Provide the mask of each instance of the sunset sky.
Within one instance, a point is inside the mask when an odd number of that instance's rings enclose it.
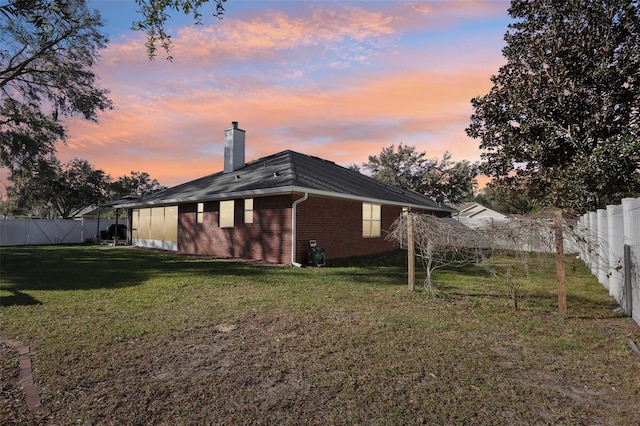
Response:
[[[194,26],[191,20],[177,13],[168,24],[174,41],[173,62],[166,61],[162,50],[154,62],[147,59],[143,34],[129,30],[138,8],[133,1],[99,0],[88,3],[102,12],[110,42],[95,70],[102,87],[110,89],[115,108],[100,114],[98,124],[74,120],[68,121],[70,136],[67,146],[59,146],[59,159],[83,158],[115,178],[133,171],[145,171],[165,185],[171,186],[222,170],[223,132],[235,120],[246,133],[246,161],[288,149],[324,158],[342,165],[361,164],[390,144],[404,143],[426,152],[428,157],[440,157],[447,149],[455,160],[479,161],[478,141],[466,137],[464,130],[471,114],[470,98],[489,92],[490,78],[504,62],[501,51],[508,22],[508,1],[256,1],[228,0],[223,20],[213,19],[205,9],[202,26]]]

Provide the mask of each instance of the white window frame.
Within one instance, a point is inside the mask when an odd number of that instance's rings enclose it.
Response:
[[[246,224],[250,224],[254,223],[254,199],[252,198],[247,198],[249,199],[244,199],[244,223]]]
[[[235,200],[224,200],[219,202],[219,228],[231,228],[235,226]]]
[[[196,223],[204,223],[204,203],[202,202],[198,202],[200,203],[197,203],[196,220]]]
[[[381,237],[381,204],[366,203],[362,203],[362,238],[377,238]]]

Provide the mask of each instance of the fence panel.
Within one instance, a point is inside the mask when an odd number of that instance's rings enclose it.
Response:
[[[57,244],[56,237],[56,220],[36,219],[30,219],[28,225],[28,233],[27,237],[28,245],[38,245]]]
[[[590,265],[591,269],[591,273],[597,277],[598,275],[598,251],[600,250],[598,246],[598,213],[594,212],[589,212],[589,239],[590,243],[589,246],[591,257]]]
[[[2,219],[0,222],[0,246],[11,245],[28,245],[28,229],[29,221],[18,219]]]
[[[609,276],[608,272],[609,268],[608,241],[608,226],[607,211],[603,209],[598,209],[596,213],[597,217],[597,245],[598,249],[597,254],[597,259],[598,281],[606,288],[610,291]]]
[[[101,230],[107,229],[111,224],[115,224],[115,220],[70,220],[56,219],[52,220],[40,219],[2,219],[0,222],[0,246],[33,245],[65,244],[82,243],[90,239],[98,239]]]
[[[626,198],[622,200],[624,220],[624,243],[630,246],[631,258],[631,264],[629,268],[631,272],[630,282],[631,294],[627,294],[628,290],[623,292],[623,300],[631,299],[632,313],[634,320],[640,324],[640,282],[638,265],[640,265],[640,199]],[[626,303],[621,306],[625,307]]]
[[[585,213],[578,221],[580,228],[584,228],[585,246],[580,252],[580,257],[587,265],[602,285],[609,289],[609,293],[614,297],[627,314],[640,324],[640,198],[625,198],[620,205],[609,205],[606,210],[601,209],[596,212]]]
[[[622,205],[608,205],[606,211],[607,216],[608,238],[608,264],[609,286],[609,292],[620,304],[622,301],[622,291],[624,283],[623,271],[624,263],[624,222],[623,218]]]

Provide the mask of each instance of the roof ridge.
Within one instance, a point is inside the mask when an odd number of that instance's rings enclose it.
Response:
[[[323,158],[287,149],[282,151],[247,162],[243,167],[231,173],[218,172],[172,187],[139,200],[140,205],[166,202],[177,203],[202,199],[213,199],[219,195],[230,196],[235,193],[269,193],[279,188],[291,191],[317,191],[328,194],[346,195],[360,199],[367,199],[403,203],[410,205],[419,205],[438,210],[454,210],[449,207],[440,205],[426,195],[388,183],[381,182],[368,175]]]

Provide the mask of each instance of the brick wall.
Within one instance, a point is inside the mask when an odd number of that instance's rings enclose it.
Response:
[[[231,228],[219,228],[218,223],[219,202],[205,202],[203,223],[196,223],[196,203],[179,205],[178,248],[180,252],[224,258],[240,258],[261,260],[273,263],[291,264],[291,206],[293,201],[302,198],[301,194],[254,198],[254,224],[244,224],[244,203],[242,198],[235,201],[235,226]],[[307,200],[297,205],[297,213],[296,262],[304,263],[309,246],[309,240],[316,240],[319,246],[325,250],[327,259],[380,253],[392,250],[397,247],[383,238],[393,222],[401,213],[402,208],[398,206],[381,206],[382,236],[373,238],[362,238],[362,202],[314,196],[310,196]]]
[[[319,247],[324,248],[327,259],[379,253],[393,250],[396,246],[384,238],[385,232],[402,211],[401,207],[383,205],[381,209],[382,233],[381,237],[369,238],[362,238],[362,202],[311,196],[297,206],[297,240],[296,249],[298,262],[303,262],[308,249],[308,241],[312,239],[316,240]]]
[[[219,202],[205,202],[203,223],[196,223],[196,215],[197,203],[179,205],[178,236],[178,248],[180,252],[226,258],[241,258],[263,260],[272,263],[290,263],[291,251],[291,196],[275,196],[254,198],[254,222],[249,224],[244,224],[244,199],[236,199],[234,215],[236,225],[232,228],[219,228],[218,223]]]

